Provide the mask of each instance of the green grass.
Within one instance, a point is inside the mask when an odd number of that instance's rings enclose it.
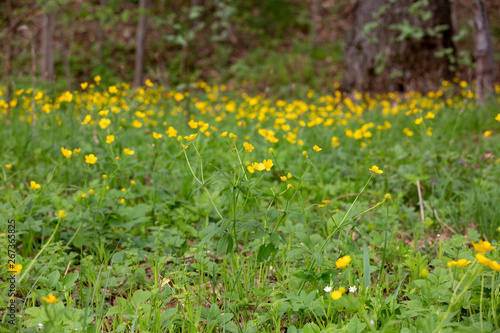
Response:
[[[500,256],[497,244],[500,222],[498,206],[500,176],[497,105],[480,108],[466,89],[454,96],[450,85],[430,96],[408,95],[406,100],[394,95],[346,99],[337,93],[322,97],[312,91],[279,100],[196,83],[189,97],[157,87],[134,91],[118,84],[116,93],[98,85],[69,94],[39,95],[35,102],[36,122],[31,121],[32,92],[19,92],[9,117],[0,101],[1,135],[0,228],[5,233],[0,239],[0,255],[8,258],[8,219],[16,220],[16,262],[24,266],[17,276],[15,326],[9,326],[7,312],[3,312],[1,332],[99,332],[392,332],[499,331],[499,272],[478,262],[471,241],[487,240],[496,248],[485,255],[495,262]],[[0,298],[8,305],[9,273],[6,264],[1,269]],[[337,300],[323,289],[347,289]],[[471,262],[465,267],[447,266],[460,258]],[[60,148],[81,149],[66,159]],[[60,301],[54,303],[42,301],[50,292]],[[352,260],[338,268],[338,259],[348,255]],[[98,158],[94,165],[85,161],[91,153]],[[379,175],[369,170],[374,164],[384,171]],[[102,118],[111,120],[107,127],[99,125]],[[41,186],[37,189],[29,188],[32,180]],[[93,121],[82,125],[88,113]],[[109,135],[114,135],[113,143],[105,143]],[[244,141],[255,147],[245,151]],[[198,133],[192,142],[184,137]]]

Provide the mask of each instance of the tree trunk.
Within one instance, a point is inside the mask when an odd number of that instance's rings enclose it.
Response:
[[[346,66],[346,70],[342,85],[343,90],[352,90],[380,92],[397,91],[428,91],[437,88],[443,79],[451,79],[453,67],[455,60],[455,48],[452,41],[452,29],[450,5],[448,0],[417,1],[413,0],[372,0],[366,1],[358,0],[354,8],[354,17],[353,28],[347,35],[344,55]]]
[[[41,74],[42,78],[47,80],[53,82],[55,78],[54,73],[54,38],[56,22],[56,18],[54,13],[48,12],[43,15],[42,37],[41,48]]]
[[[149,0],[140,0],[139,7],[140,15],[137,28],[136,39],[135,65],[133,87],[139,87],[143,82],[144,51],[146,37],[147,25],[147,16],[145,12],[146,9],[149,8]]]
[[[312,0],[311,7],[311,22],[310,41],[310,45],[311,51],[315,46],[316,48],[317,40],[317,24],[319,12],[319,0]]]
[[[493,52],[492,31],[488,15],[487,8],[483,0],[476,0],[474,11],[475,46],[476,70],[476,92],[478,103],[483,106],[485,100],[488,96],[492,96],[495,92],[493,78],[494,67]]]
[[[10,103],[12,91],[11,75],[12,47],[12,41],[14,32],[12,30],[13,17],[12,10],[12,5],[11,0],[7,0],[7,12],[8,20],[7,37],[5,43],[6,50],[5,51],[5,65],[4,69],[5,71],[6,89],[6,93],[5,100],[7,104],[7,112],[6,116],[9,120],[11,111],[10,107]]]
[[[97,57],[99,65],[100,66],[104,65],[103,64],[103,52],[102,52],[104,37],[104,20],[100,17],[99,24],[99,25],[97,37]],[[106,0],[100,0],[100,10],[102,13],[106,13]]]

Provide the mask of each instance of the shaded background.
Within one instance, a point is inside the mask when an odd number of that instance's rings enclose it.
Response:
[[[144,43],[143,79],[150,78],[153,82],[182,89],[190,82],[197,80],[242,87],[254,93],[272,91],[280,96],[298,90],[314,89],[322,91],[332,91],[345,75],[344,53],[346,36],[353,27],[354,0],[186,0],[161,0],[151,1],[147,10],[140,10],[143,0],[56,0],[43,1],[27,0],[21,1],[5,0],[0,3],[1,29],[4,51],[1,59],[4,72],[2,84],[10,83],[14,89],[31,83],[33,74],[37,76],[37,84],[48,83],[62,89],[76,89],[80,82],[89,81],[96,75],[100,75],[104,83],[133,82],[137,43],[138,24],[141,13],[145,13],[147,20]],[[468,82],[474,79],[474,51],[473,1],[465,0],[451,1],[451,18],[456,61],[452,74]],[[495,63],[500,62],[500,1],[486,0],[493,38]],[[47,77],[44,65],[47,60],[47,25],[54,40],[48,45],[53,51],[54,76]],[[494,78],[498,82],[499,74],[497,65]]]

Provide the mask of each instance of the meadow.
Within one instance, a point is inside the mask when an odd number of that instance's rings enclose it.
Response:
[[[500,332],[500,255],[499,246],[500,115],[497,101],[483,108],[477,105],[473,86],[464,81],[444,82],[438,92],[374,95],[356,93],[344,96],[332,86],[330,95],[312,91],[288,98],[277,99],[267,95],[249,95],[236,89],[197,82],[187,91],[172,91],[146,80],[145,88],[131,89],[125,84],[103,85],[99,76],[72,91],[17,89],[9,107],[0,95],[1,176],[0,189],[0,254],[2,258],[0,292],[2,304],[14,303],[16,319],[9,323],[8,310],[2,307],[1,332],[479,332]],[[11,275],[16,277],[14,297],[9,292]],[[7,259],[15,258],[15,266],[7,267]],[[8,250],[13,238],[15,256]]]

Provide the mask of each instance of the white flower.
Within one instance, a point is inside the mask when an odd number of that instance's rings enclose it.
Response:
[[[328,293],[332,291],[332,288],[330,286],[326,286],[324,289],[324,291]]]
[[[375,323],[373,319],[371,320],[370,321],[371,326],[372,325],[376,324]]]
[[[357,291],[357,287],[355,286],[350,286],[349,289],[349,293],[353,293]]]
[[[43,329],[43,324],[41,323],[39,323],[38,326],[39,329]]]

